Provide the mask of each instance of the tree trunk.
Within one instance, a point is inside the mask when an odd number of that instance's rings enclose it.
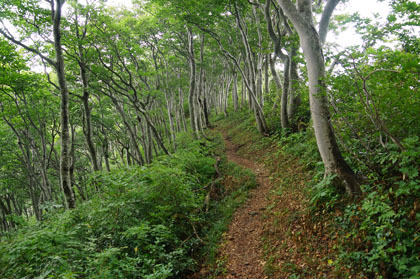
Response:
[[[188,100],[189,100],[189,104],[190,120],[193,133],[196,138],[199,138],[198,128],[197,126],[196,119],[197,121],[195,105],[196,106],[195,102],[196,80],[196,67],[194,53],[193,36],[191,28],[187,28],[188,38],[188,53],[189,57],[190,75],[190,84]]]
[[[325,167],[325,175],[327,176],[336,174],[339,180],[339,187],[343,186],[349,195],[353,195],[360,192],[360,183],[357,177],[345,161],[340,152],[337,144],[332,126],[330,122],[330,115],[327,104],[326,92],[327,90],[325,82],[325,66],[321,42],[318,34],[312,23],[311,0],[298,0],[299,12],[290,0],[276,0],[286,15],[291,21],[296,29],[300,38],[300,42],[302,47],[307,65],[309,83],[311,116],[313,121],[317,145]]]
[[[235,64],[240,71],[244,79],[247,86],[248,91],[250,98],[250,103],[254,111],[255,116],[258,129],[261,134],[264,135],[268,132],[268,127],[266,123],[262,108],[258,100],[258,96],[257,95],[258,91],[257,84],[257,70],[255,66],[253,55],[245,29],[244,23],[240,15],[236,4],[234,5],[237,24],[240,31],[242,40],[245,50],[245,59],[248,63],[248,69],[249,79],[247,80],[236,58],[230,54],[229,57],[234,60]]]
[[[85,56],[83,51],[83,47],[82,43],[85,36],[86,32],[80,34],[79,29],[78,15],[76,13],[76,19],[74,24],[76,25],[76,36],[78,40],[78,58],[79,72],[82,83],[83,94],[81,97],[84,109],[84,114],[85,120],[83,124],[85,125],[84,129],[84,133],[88,147],[88,149],[92,165],[94,171],[99,171],[100,167],[97,156],[96,148],[93,142],[92,137],[93,137],[91,119],[91,109],[89,103],[90,94],[88,89],[89,85],[87,71]]]
[[[297,109],[301,102],[300,97],[300,95],[298,91],[299,83],[299,78],[297,69],[296,56],[298,49],[297,47],[291,47],[291,49],[289,55],[289,64],[290,62],[289,71],[289,76],[290,80],[289,85],[289,97],[287,109],[287,113],[289,122],[295,123],[294,120],[297,110]]]
[[[172,95],[168,97],[168,95],[169,94],[165,93],[165,97],[166,101],[168,118],[169,119],[170,133],[170,140],[172,143],[172,147],[174,151],[176,149],[175,142],[176,138],[175,137],[176,135],[174,122],[173,115],[174,114],[173,110]]]
[[[109,157],[110,157],[109,152],[109,143],[107,133],[105,130],[105,126],[101,123],[101,131],[104,138],[103,140],[102,147],[104,157],[105,161],[106,170],[109,172],[111,170],[110,166]],[[103,110],[101,110],[101,115],[102,121],[100,122],[103,122],[104,117]]]
[[[185,132],[187,132],[187,125],[185,116],[184,105],[184,96],[182,86],[180,82],[179,89],[179,102],[181,123],[183,128],[184,133]],[[181,80],[181,72],[180,69],[177,75],[179,80]]]
[[[287,112],[287,106],[289,91],[290,78],[289,73],[290,73],[289,69],[290,65],[289,59],[290,60],[288,56],[283,57],[284,68],[284,72],[283,87],[281,98],[281,125],[283,129],[286,129],[290,127]]]
[[[84,108],[85,118],[85,136],[88,147],[88,149],[94,172],[95,171],[99,171],[100,169],[98,162],[96,149],[92,139],[92,134],[91,113],[91,109],[89,103],[89,95],[87,82],[86,71],[84,68],[84,66],[80,66],[80,70],[82,79],[83,87],[83,93],[82,100]]]
[[[264,93],[267,97],[269,94],[269,70],[268,72],[269,58],[270,54],[266,54],[265,56],[264,63]]]
[[[233,76],[233,82],[232,95],[234,110],[236,112],[238,108],[238,88],[237,73],[238,72],[234,71]]]
[[[138,158],[134,157],[137,162],[140,166],[144,164],[144,160],[137,143],[137,137],[135,131],[135,130],[130,123],[129,123],[123,108],[121,106],[116,98],[109,95],[116,108],[120,115],[129,133],[130,138],[135,151],[137,153],[137,157]]]
[[[241,100],[240,105],[241,103],[241,109],[244,105],[245,103],[246,89],[247,91],[245,84],[244,78],[242,78],[241,89]]]
[[[278,98],[276,98],[276,100],[273,106],[273,109],[276,109],[278,103],[280,99],[281,101],[281,93],[284,89],[282,88],[282,84],[275,68],[275,63],[276,57],[275,54],[273,59],[270,55],[270,67],[271,73],[275,82],[278,94]]]
[[[69,94],[66,81],[64,60],[62,52],[61,37],[60,27],[61,21],[61,15],[62,7],[65,1],[61,0],[55,0],[55,9],[53,15],[53,25],[54,45],[56,56],[56,70],[61,96],[61,146],[60,167],[60,171],[62,187],[66,200],[66,206],[69,208],[75,208],[75,197],[71,186],[70,167],[71,166],[69,148],[70,143],[69,120]],[[54,10],[53,4],[52,6]]]

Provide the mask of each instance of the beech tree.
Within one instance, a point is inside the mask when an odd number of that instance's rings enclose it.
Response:
[[[312,7],[312,0],[298,0],[296,6],[289,0],[277,0],[279,5],[293,24],[297,31],[307,64],[310,96],[310,107],[313,124],[318,147],[321,156],[325,167],[325,176],[337,175],[340,183],[343,185],[349,195],[360,194],[360,180],[345,161],[339,149],[330,120],[330,115],[326,93],[327,89],[325,82],[326,75],[322,44],[326,37],[326,30],[334,6],[335,0],[330,0],[324,10],[319,31],[316,31],[313,20]]]
[[[56,116],[58,112],[57,98],[51,94],[45,80],[41,75],[28,72],[27,61],[21,57],[14,47],[5,41],[1,40],[0,53],[1,59],[0,74],[0,117],[5,138],[9,138],[9,142],[3,142],[6,150],[13,145],[17,152],[12,152],[13,156],[9,158],[10,162],[3,169],[5,175],[11,177],[10,181],[12,185],[16,186],[12,181],[19,180],[23,187],[31,202],[34,214],[39,221],[43,215],[40,206],[53,202],[56,190],[53,184],[56,180],[49,175],[49,170],[54,163],[53,153],[55,142],[55,137],[58,132],[58,120]],[[3,196],[7,205],[15,198],[13,189],[5,182],[6,191]],[[16,172],[11,172],[7,166],[17,161],[23,165],[17,168]],[[14,212],[23,214],[24,205],[14,206]],[[4,212],[8,215],[13,213],[10,207],[4,207]],[[8,126],[10,133],[5,132]],[[14,203],[20,200],[18,198]]]
[[[273,0],[268,0],[264,6],[264,14],[267,25],[267,30],[272,42],[274,49],[274,58],[270,59],[272,75],[276,83],[277,89],[282,91],[280,99],[281,108],[280,111],[282,128],[290,128],[291,125],[296,113],[297,107],[300,103],[300,96],[297,92],[298,83],[297,62],[296,63],[298,49],[296,39],[296,32],[290,24],[280,8],[276,6],[274,8],[275,13],[272,14],[272,4],[276,5]],[[277,57],[281,59],[283,63],[283,83],[281,84],[275,68],[275,62]],[[282,50],[287,47],[284,44],[287,39],[289,45],[286,51]]]
[[[94,140],[92,118],[91,91],[89,69],[93,59],[97,58],[93,53],[93,42],[90,37],[92,32],[89,27],[94,24],[91,21],[93,14],[99,11],[93,4],[88,1],[85,6],[81,5],[78,1],[70,1],[69,13],[67,17],[66,26],[71,31],[64,34],[64,42],[66,49],[65,55],[69,56],[67,66],[68,72],[74,74],[75,77],[79,77],[73,87],[73,94],[83,103],[83,133],[85,137],[93,170],[98,172],[101,168],[98,159],[97,149]],[[71,64],[77,64],[76,68]]]
[[[41,50],[26,44],[24,39],[16,39],[12,33],[8,31],[4,23],[2,28],[0,28],[0,32],[5,38],[36,55],[46,63],[53,67],[57,75],[58,84],[57,88],[59,89],[61,96],[61,126],[60,140],[61,144],[60,166],[61,186],[66,198],[66,206],[70,208],[75,208],[75,199],[73,190],[71,185],[70,170],[71,161],[70,152],[69,104],[69,95],[65,73],[65,66],[62,47],[61,35],[62,8],[65,2],[64,0],[45,1],[50,5],[50,17],[49,22],[52,27],[52,35],[54,39],[52,47],[55,53],[55,59],[51,58]],[[25,1],[22,3],[18,3],[19,7],[15,7],[7,3],[3,3],[4,14],[6,14],[8,19],[19,24],[19,20],[22,20],[20,24],[23,24],[22,29],[29,37],[32,32],[36,33],[47,41],[46,36],[40,28],[49,20],[45,17],[40,19],[40,16],[46,16],[48,11],[40,7],[38,1]],[[13,14],[14,8],[18,8],[16,14]],[[26,18],[27,13],[34,18]],[[28,11],[28,6],[34,9]],[[43,22],[36,22],[40,20]]]

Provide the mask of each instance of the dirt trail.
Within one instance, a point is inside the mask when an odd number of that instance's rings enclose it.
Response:
[[[237,154],[237,147],[232,143],[227,135],[223,133],[225,139],[227,159],[249,169],[255,173],[258,183],[258,187],[249,191],[249,198],[245,204],[239,208],[235,213],[223,240],[224,245],[220,249],[221,258],[226,259],[226,264],[227,272],[218,278],[237,279],[258,279],[269,278],[264,275],[264,269],[263,250],[261,246],[261,239],[263,235],[263,214],[266,208],[269,204],[268,195],[272,186],[268,177],[268,173],[263,166],[251,160],[242,157]]]
[[[255,142],[259,140],[254,138],[241,138],[242,145],[237,146],[232,142],[227,133],[226,129],[216,129],[223,134],[225,142],[227,159],[252,171],[256,176],[258,186],[254,189],[250,190],[248,200],[236,210],[227,231],[224,235],[218,253],[218,267],[223,263],[222,270],[218,268],[217,272],[223,271],[215,278],[222,279],[251,279],[292,278],[350,278],[345,275],[351,274],[351,270],[344,268],[338,268],[334,264],[337,257],[339,241],[337,229],[329,219],[320,218],[319,212],[313,212],[309,210],[309,203],[305,190],[314,177],[295,157],[280,153],[274,145],[265,145],[262,150],[248,148]],[[195,278],[208,278],[204,267]],[[246,157],[239,155],[239,150],[244,153]]]

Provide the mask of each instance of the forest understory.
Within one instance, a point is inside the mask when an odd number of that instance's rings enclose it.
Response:
[[[221,133],[225,141],[225,151],[228,160],[252,171],[256,175],[257,186],[249,191],[249,198],[235,212],[218,248],[217,266],[205,266],[191,278],[263,279],[268,278],[366,278],[350,275],[350,271],[340,266],[336,267],[334,263],[338,255],[337,246],[338,240],[331,221],[326,218],[319,220],[312,217],[307,188],[313,175],[310,169],[304,167],[297,158],[282,151],[273,140],[267,139],[240,126],[240,121],[227,119],[218,122],[213,132]]]

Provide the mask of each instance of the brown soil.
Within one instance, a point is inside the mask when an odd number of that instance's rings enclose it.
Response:
[[[253,171],[257,176],[258,187],[250,191],[248,201],[236,211],[228,230],[224,235],[223,244],[220,250],[220,258],[226,259],[226,273],[217,278],[223,278],[232,279],[236,278],[245,279],[260,279],[267,278],[264,274],[263,250],[261,244],[261,238],[263,235],[263,225],[264,223],[263,214],[269,203],[267,197],[272,186],[268,178],[268,174],[265,169],[261,164],[238,155],[236,151],[237,147],[230,141],[228,137],[224,134],[227,158],[231,161],[236,163]]]

